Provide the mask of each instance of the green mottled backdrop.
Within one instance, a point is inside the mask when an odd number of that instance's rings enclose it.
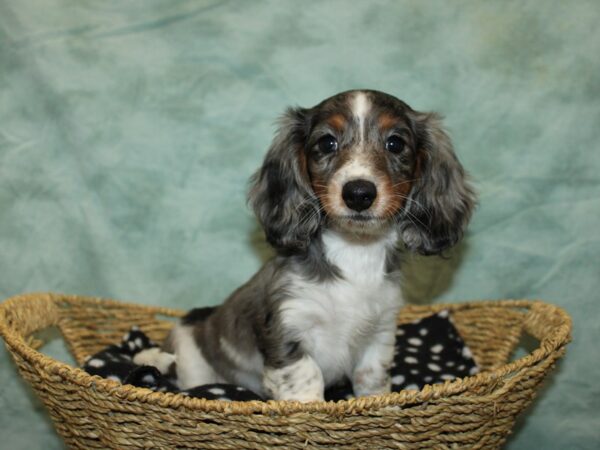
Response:
[[[55,0],[0,0],[0,296],[5,297],[28,291],[53,291],[119,298],[184,308],[217,303],[258,268],[268,251],[244,201],[247,178],[259,164],[272,136],[274,119],[289,103],[309,106],[338,91],[366,86],[396,94],[417,109],[443,112],[459,155],[475,180],[481,202],[465,242],[447,260],[412,258],[406,266],[408,297],[416,302],[509,297],[539,297],[563,306],[574,316],[574,339],[568,355],[521,421],[508,445],[510,449],[596,449],[600,443],[600,318],[599,314],[600,266],[600,3],[596,1],[478,2],[305,1]],[[0,447],[8,449],[57,449],[63,446],[36,400],[18,377],[3,348],[0,357]],[[68,356],[57,340],[46,350],[62,359]]]

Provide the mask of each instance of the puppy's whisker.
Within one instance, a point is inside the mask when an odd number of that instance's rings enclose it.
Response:
[[[418,181],[422,178],[414,178],[416,179],[406,180],[405,180],[401,182],[393,184],[392,187],[395,188],[405,184],[410,183],[417,181]]]
[[[416,216],[408,210],[404,208],[403,212],[406,213],[409,219],[415,226],[417,225],[415,221],[428,231],[430,231],[430,227],[424,223]]]
[[[295,210],[298,211],[301,207],[307,203],[315,202],[316,200],[316,198],[310,196],[306,196],[296,205]]]
[[[384,210],[383,214],[382,214],[384,218],[389,219],[394,217],[396,212],[394,207],[390,205],[388,205]]]
[[[405,200],[414,204],[422,209],[425,214],[429,217],[431,217],[431,211],[419,202],[415,200],[411,197],[400,194],[392,194],[391,197],[394,198],[399,198]]]
[[[309,213],[308,213],[300,219],[300,221],[294,225],[296,229],[304,226],[314,219],[321,213],[322,213],[324,209],[322,208],[324,207],[319,204],[313,204],[311,209]]]

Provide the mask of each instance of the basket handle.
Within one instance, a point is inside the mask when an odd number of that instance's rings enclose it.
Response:
[[[6,340],[10,336],[15,337],[26,338],[35,332],[58,324],[61,316],[57,302],[59,299],[59,295],[48,293],[38,293],[34,294],[26,294],[13,297],[0,304],[0,333]]]
[[[534,301],[525,316],[523,324],[524,331],[532,336],[540,342],[540,347],[549,350],[556,349],[565,345],[571,340],[572,321],[569,315],[561,308],[554,305],[538,301]]]

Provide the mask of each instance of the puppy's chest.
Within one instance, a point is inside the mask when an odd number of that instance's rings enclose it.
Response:
[[[286,326],[301,342],[304,349],[315,359],[322,370],[326,383],[334,382],[343,375],[350,375],[359,357],[368,345],[373,335],[394,319],[400,304],[400,290],[392,281],[382,280],[378,283],[363,284],[341,281],[318,285],[296,285],[296,296],[285,301],[282,307],[283,319]]]
[[[327,383],[334,381],[342,375],[348,375],[354,366],[358,357],[369,343],[373,335],[394,321],[397,312],[401,304],[401,296],[398,284],[386,276],[384,266],[386,246],[385,242],[373,247],[346,248],[335,242],[329,245],[330,257],[342,273],[342,277],[322,282],[317,282],[297,276],[290,277],[290,291],[294,294],[282,304],[283,321],[288,329],[301,340],[303,348],[315,359],[322,370]]]
[[[295,295],[284,303],[283,311],[288,312],[286,323],[295,324],[294,328],[307,332],[314,331],[324,335],[331,335],[337,340],[354,341],[365,335],[372,335],[383,317],[398,306],[399,298],[399,289],[392,281],[383,280],[377,283],[361,284],[348,281],[338,281],[314,285],[297,281],[294,289]]]

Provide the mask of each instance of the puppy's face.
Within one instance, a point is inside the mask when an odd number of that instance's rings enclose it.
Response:
[[[414,128],[409,117],[410,108],[400,100],[382,93],[370,91],[359,91],[339,94],[319,104],[311,111],[312,121],[305,145],[306,168],[309,175],[311,185],[331,226],[354,232],[375,233],[390,225],[406,203],[413,182],[418,175],[418,163]]]
[[[475,203],[475,194],[436,113],[417,112],[395,97],[378,91],[363,90],[343,92],[330,98],[311,108],[289,108],[282,117],[279,128],[262,166],[252,179],[249,199],[270,243],[283,254],[305,251],[322,226],[329,226],[358,235],[377,234],[393,226],[397,227],[399,237],[408,249],[424,254],[436,254],[455,244],[463,234]]]

